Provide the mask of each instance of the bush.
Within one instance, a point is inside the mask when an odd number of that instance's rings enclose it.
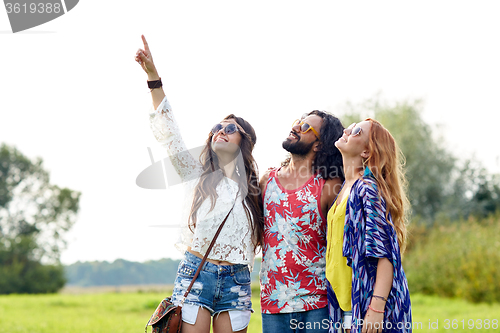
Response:
[[[432,227],[424,227],[418,223],[410,229],[410,244],[403,263],[411,292],[418,292],[448,297],[457,297],[476,302],[500,302],[500,289],[497,284],[500,279],[500,242],[497,237],[500,233],[500,213],[481,219],[471,217],[467,220],[453,223],[444,218]]]

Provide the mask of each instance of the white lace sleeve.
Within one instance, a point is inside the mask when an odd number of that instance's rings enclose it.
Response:
[[[165,97],[156,110],[150,114],[150,125],[154,135],[158,142],[165,148],[166,148],[172,164],[183,181],[188,181],[198,178],[202,172],[202,167],[199,161],[196,160],[187,149],[183,141],[177,124],[174,118],[171,107],[166,97]]]

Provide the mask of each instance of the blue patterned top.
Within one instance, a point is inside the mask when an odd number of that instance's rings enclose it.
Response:
[[[402,265],[399,245],[396,232],[392,224],[391,214],[386,220],[386,203],[379,193],[376,180],[367,168],[363,177],[353,184],[346,208],[346,220],[344,232],[343,254],[347,259],[347,264],[352,267],[353,276],[352,287],[352,332],[361,332],[362,326],[359,320],[363,320],[371,300],[376,277],[378,258],[388,258],[393,265],[393,281],[392,286],[385,309],[384,320],[384,332],[411,332],[412,320],[410,298],[407,281]]]

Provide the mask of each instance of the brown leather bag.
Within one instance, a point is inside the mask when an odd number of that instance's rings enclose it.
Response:
[[[152,333],[177,333],[181,331],[182,307],[180,306],[175,306],[171,301],[171,297],[168,297],[160,302],[159,306],[157,308],[146,325],[145,332],[147,332],[147,327],[152,325]]]

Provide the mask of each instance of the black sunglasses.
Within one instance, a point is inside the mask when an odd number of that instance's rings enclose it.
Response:
[[[223,127],[223,125],[219,123],[214,126],[211,131],[214,135],[218,133],[219,131],[223,130],[223,133],[227,135],[232,134],[240,130],[238,128],[235,124],[231,123]]]

